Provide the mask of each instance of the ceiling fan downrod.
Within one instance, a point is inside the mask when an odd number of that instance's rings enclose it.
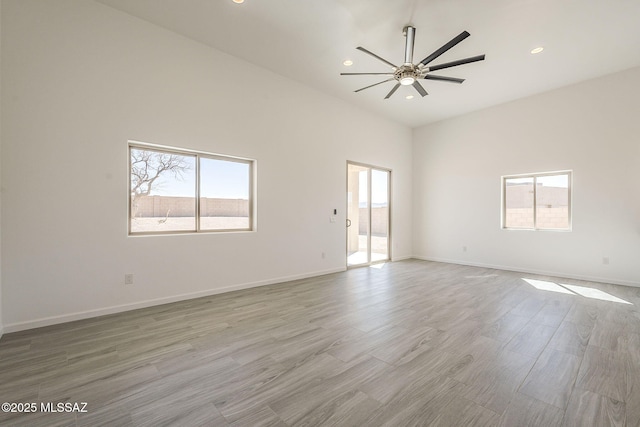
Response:
[[[413,64],[413,56],[415,36],[415,27],[411,26],[412,25],[408,25],[403,29],[403,33],[406,37],[405,52],[405,57],[404,64],[407,65]]]

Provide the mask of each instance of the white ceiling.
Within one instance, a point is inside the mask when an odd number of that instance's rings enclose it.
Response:
[[[415,127],[483,108],[640,65],[640,0],[246,0],[242,5],[227,0],[97,0],[100,2],[312,87],[318,90],[410,126]],[[354,90],[382,80],[384,76],[341,76],[339,72],[389,72],[387,65],[355,49],[359,45],[396,64],[403,63],[405,40],[401,31],[408,23],[416,27],[415,62],[419,61],[464,30],[470,31],[471,36],[434,61],[431,65],[486,53],[486,60],[440,71],[436,74],[467,79],[462,85],[431,81],[422,81],[429,95],[422,99],[412,87],[401,87],[391,99],[383,99],[395,82],[389,82],[358,93]],[[546,49],[538,55],[529,54],[530,49],[540,45]],[[353,59],[354,65],[348,68],[341,64],[346,59]],[[417,95],[411,100],[404,99],[407,93]]]

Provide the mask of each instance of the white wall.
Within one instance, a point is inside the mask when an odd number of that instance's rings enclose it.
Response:
[[[640,67],[420,128],[414,131],[414,255],[420,258],[543,273],[640,286],[640,138]],[[505,231],[500,226],[501,175],[562,170],[573,169],[573,232]],[[603,257],[610,257],[610,265],[603,265]]]
[[[412,191],[411,130],[343,103],[297,83],[92,1],[72,0],[5,0],[2,5],[2,187],[2,281],[6,332],[193,296],[345,269],[346,161],[353,160],[394,169],[393,205],[394,259],[411,256]],[[258,159],[258,232],[249,233],[127,237],[127,139]],[[134,273],[134,286],[124,286],[124,273]],[[333,209],[338,208],[338,223],[328,222]]]

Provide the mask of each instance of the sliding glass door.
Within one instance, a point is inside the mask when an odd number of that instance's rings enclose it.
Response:
[[[347,178],[347,266],[358,266],[387,261],[390,259],[390,171],[385,169],[356,163],[348,162]]]

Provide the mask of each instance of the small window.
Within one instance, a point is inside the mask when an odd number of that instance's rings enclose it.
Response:
[[[571,230],[571,171],[558,172],[540,173],[502,177],[503,200],[502,217],[502,227],[506,229],[547,230]]]
[[[249,231],[253,229],[253,177],[254,161],[246,159],[148,145],[137,143],[130,143],[129,147],[130,169],[130,181],[129,234],[145,234],[226,231]]]

